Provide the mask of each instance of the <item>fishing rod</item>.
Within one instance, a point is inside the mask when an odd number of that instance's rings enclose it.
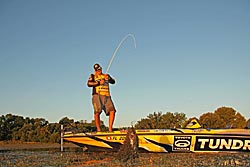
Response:
[[[115,58],[116,54],[120,47],[123,43],[128,37],[132,37],[134,44],[135,49],[136,47],[136,40],[134,35],[132,34],[126,34],[128,35],[124,36],[118,45],[113,54],[111,58],[107,68],[106,73],[107,74],[109,70],[114,58]]]

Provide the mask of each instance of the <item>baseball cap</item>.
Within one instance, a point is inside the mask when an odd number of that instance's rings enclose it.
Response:
[[[103,68],[97,63],[95,64],[94,65],[94,69],[95,71],[100,70]]]

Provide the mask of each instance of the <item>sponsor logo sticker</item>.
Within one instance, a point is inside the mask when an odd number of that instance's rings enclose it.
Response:
[[[194,150],[197,151],[250,151],[250,138],[246,138],[230,137],[225,137],[217,136],[219,137],[203,136],[197,136],[196,139]]]
[[[191,136],[174,136],[174,138],[173,151],[190,151],[190,149],[192,138]]]

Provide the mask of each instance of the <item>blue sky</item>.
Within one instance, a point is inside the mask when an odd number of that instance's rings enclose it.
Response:
[[[198,117],[207,112],[212,112],[223,106],[232,107],[248,119],[250,119],[250,2],[246,0],[211,0],[207,1],[193,0],[187,1],[183,0],[171,1],[166,0],[148,1],[131,0],[125,1],[109,0],[105,1],[97,0],[76,0],[72,1],[60,0],[45,0],[41,1],[27,0],[1,0],[0,8],[0,115],[10,113],[35,118],[39,117],[44,118],[51,122],[57,122],[65,116],[75,120],[86,120],[90,122],[93,118],[93,111],[91,101],[91,89],[86,86],[87,79],[93,71],[93,64],[97,62],[101,64],[105,72],[112,55],[122,38],[129,33],[135,34],[137,48],[134,47],[132,38],[127,38],[118,51],[109,71],[110,75],[116,79],[116,85],[111,85],[111,94],[117,109],[117,113],[114,127],[128,126],[154,112],[183,112],[189,117]],[[102,113],[102,120],[107,124],[108,118]]]

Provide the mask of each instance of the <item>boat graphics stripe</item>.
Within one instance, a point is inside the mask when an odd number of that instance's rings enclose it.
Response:
[[[93,136],[88,135],[88,137],[97,141],[103,142],[103,143],[107,144],[114,149],[114,148],[119,149],[122,144],[123,143],[117,142],[110,142],[106,140],[104,140],[100,138]]]
[[[165,152],[171,152],[172,150],[172,146],[168,144],[165,144],[157,142],[148,138],[144,137],[145,140],[159,147],[160,147],[164,148]]]

